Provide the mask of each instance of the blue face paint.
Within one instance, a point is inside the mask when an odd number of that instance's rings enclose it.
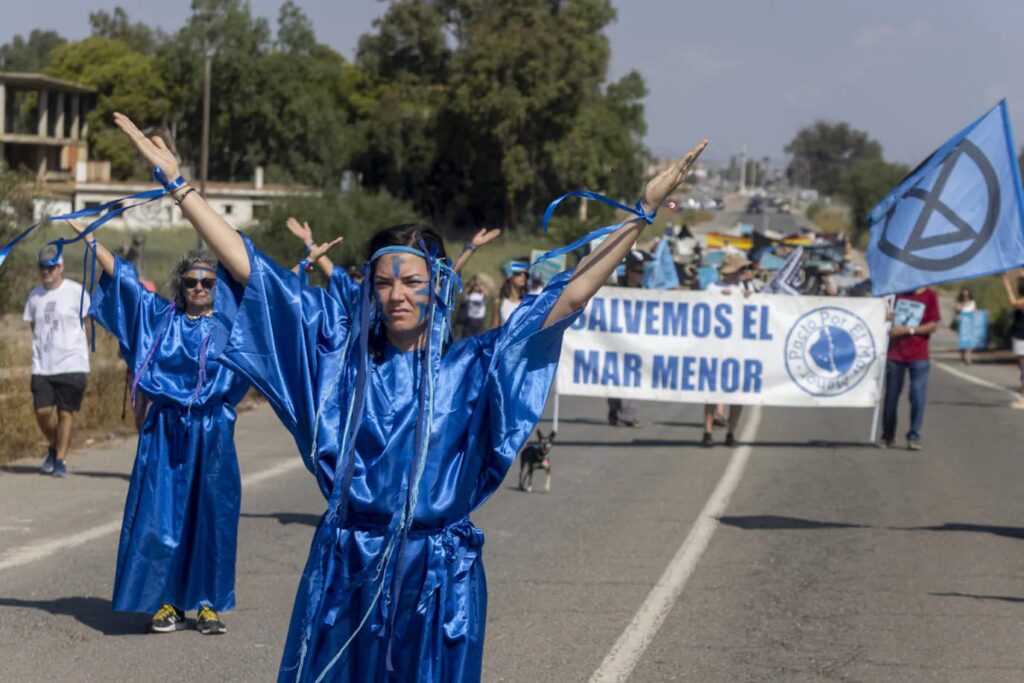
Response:
[[[416,302],[420,312],[419,319],[421,322],[426,319],[428,312],[428,307],[430,291],[429,284],[420,289],[413,291],[414,296],[421,296],[427,298],[427,302]]]
[[[394,278],[398,279],[400,275],[400,266],[404,263],[404,259],[400,256],[395,255],[392,259],[392,273]]]

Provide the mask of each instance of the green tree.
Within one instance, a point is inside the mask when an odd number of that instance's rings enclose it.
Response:
[[[111,12],[100,10],[90,13],[89,20],[93,36],[120,40],[139,52],[145,54],[156,54],[169,38],[163,31],[151,27],[141,22],[132,22],[127,13],[122,7],[118,6]]]
[[[534,224],[547,201],[568,187],[584,185],[613,195],[633,195],[637,191],[647,154],[639,140],[645,130],[641,100],[646,90],[641,77],[633,72],[614,84],[606,83],[610,49],[604,29],[616,16],[608,0],[402,0],[395,2],[361,42],[356,61],[367,80],[365,111],[361,112],[359,149],[352,163],[368,186],[384,188],[409,199],[438,225]]]
[[[863,132],[855,129],[845,122],[833,123],[819,121],[811,126],[801,128],[785,149],[793,158],[787,169],[787,175],[792,183],[814,188],[824,195],[834,195],[839,191],[842,175],[857,162],[863,160],[882,160],[882,146]]]
[[[89,142],[94,156],[111,161],[113,175],[119,178],[127,178],[141,171],[137,155],[132,145],[112,123],[112,114],[117,111],[130,113],[139,126],[148,127],[164,124],[171,110],[171,104],[156,58],[137,51],[121,40],[98,37],[91,37],[84,40],[66,44],[54,50],[46,71],[51,75],[86,84],[97,89],[97,105],[86,115],[89,126]]]
[[[27,72],[41,72],[47,64],[51,52],[59,46],[68,42],[55,31],[36,29],[29,34],[27,40],[20,35],[16,35],[10,42],[0,46],[0,70]]]
[[[0,245],[6,244],[20,233],[32,221],[32,175],[13,170],[0,161],[0,241]],[[25,297],[34,282],[35,272],[31,256],[23,249],[15,249],[0,267],[0,275],[4,286],[0,288],[0,313],[16,313],[24,306]]]
[[[212,56],[210,177],[228,180],[250,179],[256,166],[266,166],[268,180],[328,185],[339,182],[347,157],[349,106],[347,100],[357,79],[350,73],[352,68],[338,53],[315,40],[311,24],[294,2],[287,2],[281,7],[276,42],[269,23],[252,15],[248,3],[241,0],[194,0],[191,17],[163,51],[162,63],[168,64],[173,98],[177,104],[170,125],[178,152],[198,170],[202,125],[203,62],[208,51]]]
[[[850,166],[841,179],[839,193],[850,205],[856,241],[863,244],[867,241],[868,226],[867,219],[868,214],[877,204],[882,199],[905,178],[910,169],[906,165],[889,163],[881,159],[861,159]]]

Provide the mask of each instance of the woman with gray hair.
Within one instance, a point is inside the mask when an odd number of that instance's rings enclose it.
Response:
[[[196,629],[203,634],[219,634],[226,630],[217,613],[233,608],[237,531],[240,508],[241,484],[234,442],[235,407],[247,393],[250,383],[224,366],[207,361],[207,351],[214,328],[211,318],[217,263],[206,251],[190,251],[173,267],[168,288],[173,302],[143,288],[133,265],[115,256],[89,235],[85,239],[103,270],[89,313],[118,340],[122,356],[133,372],[132,399],[140,389],[152,402],[140,435],[125,508],[114,583],[113,610],[152,614],[150,629],[160,634],[186,628],[185,610],[197,610]],[[83,226],[70,222],[79,234]]]

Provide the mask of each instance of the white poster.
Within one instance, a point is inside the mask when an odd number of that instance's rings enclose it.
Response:
[[[883,299],[765,295],[719,294],[691,291],[665,291],[605,287],[593,298],[585,311],[565,334],[557,378],[559,394],[694,403],[758,404],[767,405],[871,407],[877,404],[887,348],[886,305]]]

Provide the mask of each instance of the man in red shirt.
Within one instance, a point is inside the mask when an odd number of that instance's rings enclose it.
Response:
[[[907,447],[911,450],[920,450],[920,432],[925,408],[928,376],[930,367],[929,354],[929,337],[936,329],[940,320],[940,313],[936,293],[931,288],[920,288],[911,292],[896,295],[894,311],[890,314],[893,324],[891,329],[886,371],[886,386],[883,415],[882,448],[893,445],[896,430],[898,401],[902,391],[905,375],[909,370],[910,380],[909,396],[911,407],[911,424],[907,436]]]

